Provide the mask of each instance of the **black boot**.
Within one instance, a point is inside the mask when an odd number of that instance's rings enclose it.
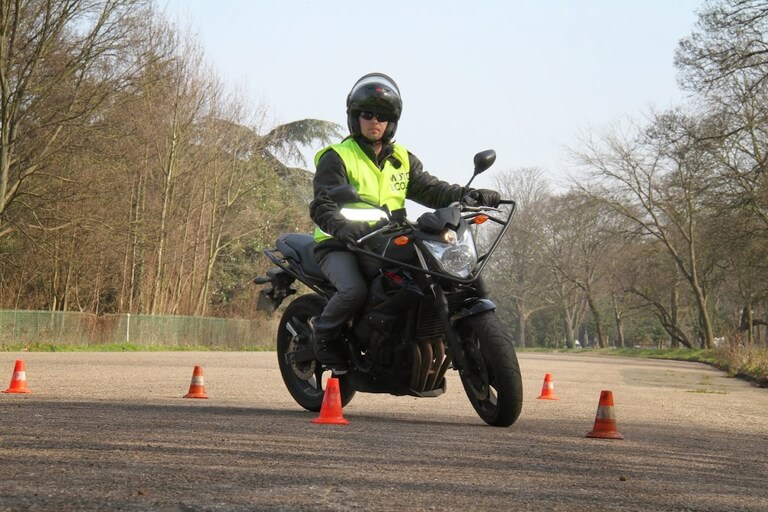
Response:
[[[342,357],[338,343],[333,334],[323,331],[316,331],[313,318],[310,322],[312,328],[311,343],[313,349],[317,360],[321,363],[329,367],[336,368],[341,368],[346,367],[346,360]]]

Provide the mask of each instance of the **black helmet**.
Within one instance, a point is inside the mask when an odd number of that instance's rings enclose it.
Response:
[[[394,80],[382,73],[369,73],[360,78],[354,85],[347,97],[347,113],[348,127],[353,137],[361,134],[360,129],[359,116],[361,112],[367,111],[391,116],[382,140],[388,142],[393,139],[402,110],[402,102],[399,89]]]

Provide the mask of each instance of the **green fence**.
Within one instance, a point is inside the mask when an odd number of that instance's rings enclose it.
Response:
[[[238,350],[260,348],[274,348],[275,342],[273,320],[252,320],[205,317],[140,315],[125,314],[121,315],[97,315],[75,312],[26,311],[0,310],[0,348],[7,346],[51,344],[73,346],[80,346],[127,343],[142,346],[197,346]]]

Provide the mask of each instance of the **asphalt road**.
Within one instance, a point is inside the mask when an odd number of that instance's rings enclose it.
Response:
[[[313,425],[317,414],[301,410],[283,387],[274,353],[0,353],[0,390],[10,386],[15,359],[25,360],[29,395],[0,394],[0,511],[136,510],[179,511],[284,510],[693,510],[697,511],[768,510],[768,392],[701,364],[562,354],[520,354],[526,397],[520,419],[510,428],[488,427],[475,415],[454,372],[449,374],[447,394],[434,399],[358,394],[342,413],[350,425]],[[584,436],[594,425],[601,390],[612,390],[616,425],[624,440],[591,439]],[[185,399],[195,364],[203,367],[207,400]],[[552,373],[556,400],[538,400],[546,373]]]

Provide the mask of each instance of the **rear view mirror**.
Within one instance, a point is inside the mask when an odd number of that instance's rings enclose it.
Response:
[[[469,187],[476,176],[477,176],[492,166],[496,159],[496,154],[495,150],[490,149],[477,153],[474,157],[474,173],[465,187]]]
[[[490,149],[477,153],[474,158],[474,175],[480,174],[492,166],[496,159],[496,154],[495,150]]]

